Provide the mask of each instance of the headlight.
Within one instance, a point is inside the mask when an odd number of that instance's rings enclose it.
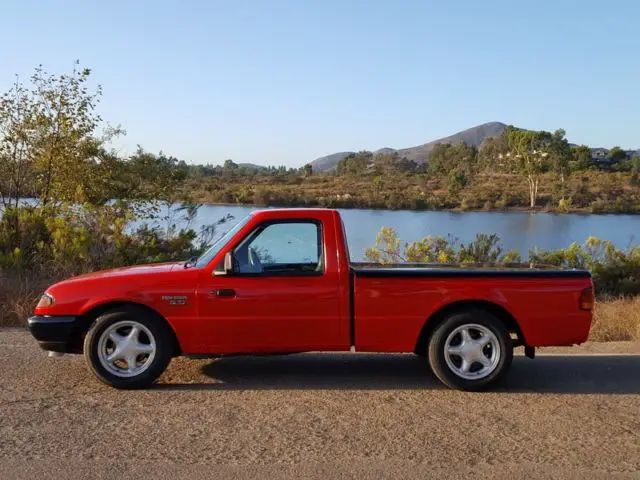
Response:
[[[41,297],[36,307],[37,308],[45,308],[50,307],[54,305],[55,301],[54,297],[49,294],[45,293]]]

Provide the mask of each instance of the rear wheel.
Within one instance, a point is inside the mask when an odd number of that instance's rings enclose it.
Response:
[[[85,338],[84,353],[88,366],[101,381],[115,388],[129,389],[149,387],[164,371],[171,360],[173,349],[169,328],[162,319],[157,318],[140,308],[126,307],[107,312],[96,319]]]
[[[481,310],[469,310],[453,314],[444,320],[433,332],[428,345],[428,356],[431,367],[438,379],[451,388],[473,391],[489,389],[502,380],[509,370],[513,356],[513,348],[512,341],[504,325],[495,317],[489,313]]]

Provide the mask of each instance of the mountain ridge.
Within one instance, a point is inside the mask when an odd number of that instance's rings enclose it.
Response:
[[[398,153],[399,157],[405,157],[418,163],[423,163],[427,161],[430,153],[437,144],[456,144],[463,143],[480,148],[485,141],[501,134],[509,125],[502,122],[493,121],[477,125],[447,136],[416,146],[398,149],[387,147],[380,148],[372,152],[375,155]],[[311,164],[313,171],[319,173],[335,170],[339,162],[349,155],[357,151],[342,151],[319,157],[305,164]],[[599,147],[589,147],[593,158],[605,160],[610,149]],[[267,166],[251,163],[241,163],[237,166],[258,171],[267,169]],[[640,149],[624,149],[629,156],[640,155]],[[579,145],[570,142],[571,147]]]
[[[439,143],[447,143],[454,144],[465,143],[470,146],[480,147],[484,141],[492,137],[498,136],[506,129],[508,125],[501,122],[493,121],[474,126],[448,136],[444,137],[416,146],[399,149],[395,149],[387,147],[376,150],[374,154],[390,153],[397,152],[400,156],[423,164],[428,158],[429,154],[435,145]],[[340,161],[354,152],[339,152],[321,157],[317,158],[311,162],[314,172],[326,172],[335,169]]]

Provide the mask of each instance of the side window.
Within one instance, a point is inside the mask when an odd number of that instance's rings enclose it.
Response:
[[[303,222],[275,223],[259,227],[253,232],[235,249],[236,271],[241,274],[253,273],[262,274],[313,274],[322,272],[321,253],[322,249],[320,227],[316,222]]]

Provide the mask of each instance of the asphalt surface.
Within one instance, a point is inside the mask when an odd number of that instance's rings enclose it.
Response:
[[[80,355],[48,359],[26,332],[0,331],[0,478],[191,478],[508,478],[640,478],[640,357],[630,353],[640,351],[639,344],[593,345],[531,360],[517,357],[507,381],[497,392],[465,393],[445,389],[436,381],[423,360],[413,355],[311,354],[276,357],[240,357],[212,360],[175,359],[157,386],[147,391],[118,391],[100,384],[88,372]],[[588,357],[580,352],[600,352]]]

